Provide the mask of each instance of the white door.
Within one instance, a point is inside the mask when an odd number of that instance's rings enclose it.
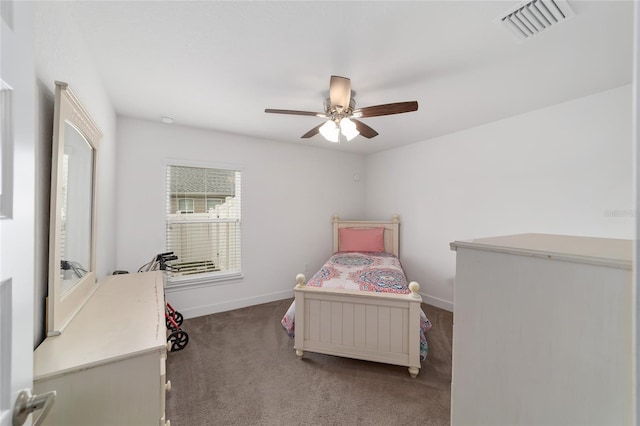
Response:
[[[18,2],[11,0],[1,0],[0,7],[2,26],[0,36],[0,131],[2,148],[0,152],[0,426],[14,425],[14,409],[19,396],[27,403],[33,381],[34,297],[34,231],[35,175],[35,85],[33,50],[33,8],[30,2]],[[45,401],[37,400],[37,405],[44,406]],[[32,419],[26,418],[27,425]]]

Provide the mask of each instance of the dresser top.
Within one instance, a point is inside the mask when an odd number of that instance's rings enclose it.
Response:
[[[627,269],[631,269],[633,262],[633,240],[561,235],[528,233],[530,234],[521,234],[483,238],[465,241],[457,241],[450,243],[451,249],[455,251],[459,248],[465,248],[514,254],[600,265]]]
[[[162,272],[153,272],[108,276],[100,283],[99,287],[65,329],[61,335],[46,338],[34,352],[34,382],[70,372],[136,356],[151,351],[166,350],[166,336],[164,294],[164,284]]]

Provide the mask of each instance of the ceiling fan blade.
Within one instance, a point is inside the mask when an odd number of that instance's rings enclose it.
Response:
[[[373,129],[369,126],[362,122],[358,120],[351,118],[351,122],[352,121],[355,123],[356,127],[360,134],[361,135],[369,139],[374,137],[378,135],[378,133]]]
[[[302,136],[300,137],[303,138],[310,138],[314,136],[319,133],[319,130],[321,126],[325,124],[326,123],[322,123],[310,130]]]
[[[348,78],[337,76],[331,76],[330,83],[329,95],[331,107],[335,107],[340,112],[346,111],[349,107],[351,95],[351,86],[350,79]]]
[[[315,116],[321,118],[327,118],[327,114],[323,113],[304,111],[291,110],[277,109],[265,109],[265,113],[272,113],[283,114],[296,115],[311,116]]]
[[[418,101],[410,101],[408,102],[400,102],[367,107],[362,108],[354,111],[353,116],[366,118],[367,117],[372,117],[396,114],[410,112],[418,110]]]

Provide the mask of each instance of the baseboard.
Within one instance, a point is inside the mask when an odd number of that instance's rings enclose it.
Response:
[[[184,308],[180,309],[180,313],[186,318],[193,318],[247,307],[256,305],[294,297],[293,289],[273,293],[228,301],[190,308]],[[421,293],[422,298],[424,303],[441,308],[453,313],[453,303],[439,298]],[[175,290],[172,292],[180,292],[180,290]]]
[[[293,289],[257,296],[253,296],[248,298],[238,299],[208,305],[200,306],[192,308],[180,309],[180,313],[186,318],[193,318],[247,307],[275,301],[289,298],[293,298]]]
[[[454,306],[452,302],[439,298],[420,293],[421,296],[424,303],[441,308],[450,312],[453,312]]]

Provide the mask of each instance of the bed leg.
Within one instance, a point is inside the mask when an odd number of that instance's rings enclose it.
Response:
[[[416,378],[419,372],[419,368],[413,367],[409,367],[408,370],[411,377],[412,378]]]
[[[296,355],[301,359],[303,356],[304,352],[301,350],[296,350]]]

